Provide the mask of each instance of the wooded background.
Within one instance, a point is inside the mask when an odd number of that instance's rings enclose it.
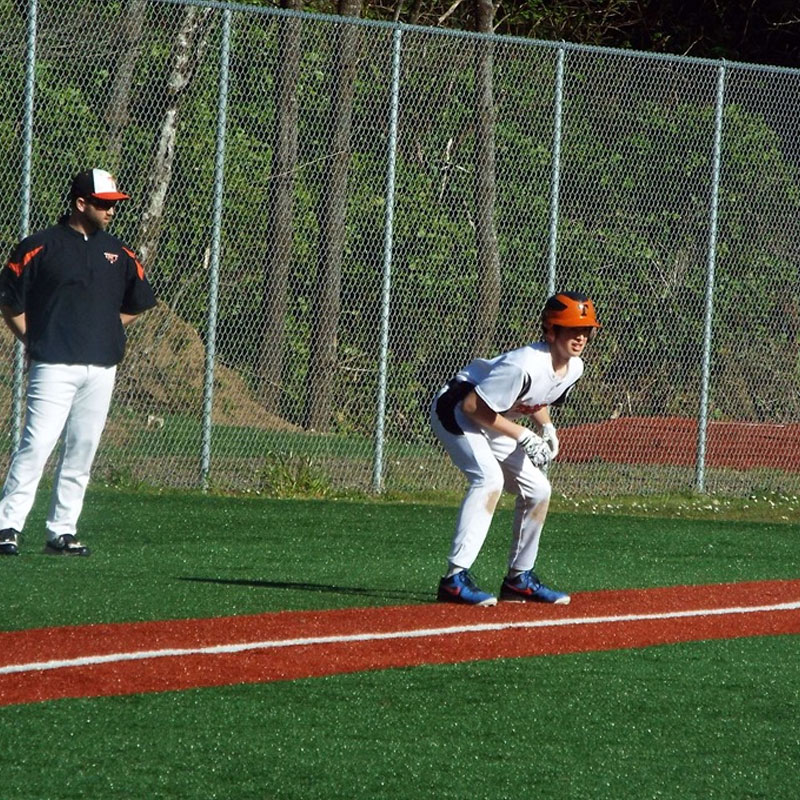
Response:
[[[723,59],[789,67],[800,67],[800,9],[794,0],[572,0],[530,0],[526,2],[503,2],[494,4],[485,0],[446,0],[442,2],[356,3],[296,2],[274,3],[252,0],[252,4],[326,13],[362,14],[366,18],[469,30],[477,30],[540,39],[706,58]]]
[[[376,441],[384,448],[378,477],[390,487],[432,488],[459,479],[438,462],[427,419],[431,394],[466,361],[538,339],[538,317],[553,266],[559,286],[583,290],[595,299],[605,328],[587,355],[589,375],[557,422],[562,429],[620,418],[699,419],[776,426],[800,420],[800,180],[800,71],[631,51],[352,19],[359,6],[337,6],[349,16],[292,14],[252,5],[194,4],[163,0],[40,0],[37,4],[0,0],[0,158],[0,232],[9,249],[20,235],[52,223],[63,209],[71,175],[92,164],[114,170],[133,199],[120,207],[113,231],[140,252],[161,304],[132,329],[107,436],[97,460],[101,470],[167,485],[203,482],[242,490],[310,469],[325,484],[370,487]],[[591,490],[661,491],[695,486],[683,443],[666,448],[667,471],[624,470],[624,439],[612,464],[584,465],[592,457],[565,449],[563,461],[581,465],[570,485]],[[485,31],[500,29],[503,8],[459,5],[442,9],[443,26],[471,20]],[[738,491],[766,479],[751,471],[734,479]],[[387,377],[383,428],[377,423],[383,369]],[[773,467],[768,443],[754,441],[765,468]],[[706,398],[702,379],[707,345],[711,380]],[[707,331],[708,289],[713,291],[713,331]],[[792,485],[797,476],[780,473],[768,483]],[[35,47],[31,49],[31,6],[37,6]],[[397,102],[396,142],[391,140],[393,97]],[[390,254],[387,249],[389,206],[394,209]],[[384,293],[387,262],[391,268],[389,303]]]

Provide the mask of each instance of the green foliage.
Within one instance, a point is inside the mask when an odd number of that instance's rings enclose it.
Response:
[[[604,144],[579,128],[568,141],[565,196],[579,198],[599,185],[603,190],[590,215],[565,205],[561,245],[577,275],[594,275],[586,289],[596,298],[607,325],[596,345],[595,377],[588,389],[596,399],[596,411],[604,416],[626,395],[626,405],[642,415],[683,415],[697,404],[703,343],[710,209],[712,108],[685,104],[674,110],[644,100],[631,112],[636,126]],[[771,420],[795,418],[798,374],[785,359],[787,346],[793,354],[796,347],[795,298],[796,267],[790,254],[797,223],[797,170],[780,155],[775,135],[762,119],[729,105],[723,114],[724,144],[715,276],[712,364],[716,367],[712,403],[717,418]],[[747,372],[769,363],[784,392],[763,391]]]
[[[255,481],[255,491],[268,497],[300,497],[307,496],[321,498],[330,493],[329,481],[325,473],[316,466],[312,457],[290,451],[267,451],[264,456]]]
[[[581,386],[581,406],[563,411],[561,422],[605,418],[621,403],[637,415],[684,415],[696,409],[704,344],[715,94],[713,69],[571,52],[566,61],[557,262],[559,286],[580,287],[595,297],[605,329],[589,354],[592,378]],[[409,32],[404,37],[391,268],[389,436],[409,443],[427,439],[427,408],[432,393],[470,357],[471,321],[477,294],[473,144],[474,71],[472,42]],[[743,94],[725,103],[711,357],[713,418],[782,421],[800,414],[799,323],[796,277],[800,184],[775,123]],[[278,19],[234,13],[226,136],[217,347],[221,358],[256,385],[266,269],[272,256],[268,197],[272,184]],[[493,349],[496,353],[538,338],[538,313],[545,294],[551,199],[555,51],[507,41],[493,48],[498,245],[502,270],[502,296]],[[333,431],[369,437],[373,434],[383,282],[391,32],[361,29],[349,174]],[[161,299],[200,331],[205,332],[217,123],[220,17],[216,11],[203,39],[198,66],[179,100],[176,154],[152,280]],[[302,422],[318,267],[318,206],[333,154],[326,151],[333,32],[330,23],[304,22],[298,87],[298,163],[294,181],[294,227],[280,414],[290,422]],[[67,179],[76,166],[110,159],[108,109],[119,59],[83,61],[58,44],[62,21],[49,13],[44,19],[37,69],[32,228],[50,223],[62,208]],[[120,215],[114,231],[136,247],[140,219],[150,188],[152,161],[170,99],[174,46],[185,9],[171,4],[150,4],[134,72],[120,173],[134,198]],[[5,240],[15,240],[22,50],[0,55],[0,148],[9,168],[1,172]],[[74,4],[75,20],[113,51],[108,35],[124,6],[84,1]],[[3,25],[19,42],[25,21],[4,2]],[[765,96],[777,89],[766,80],[754,88]]]

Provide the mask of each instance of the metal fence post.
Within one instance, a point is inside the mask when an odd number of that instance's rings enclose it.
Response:
[[[725,79],[725,67],[724,63],[718,68],[711,191],[705,305],[705,313],[700,402],[698,426],[695,488],[700,493],[705,492],[705,466],[711,357],[711,346],[713,331],[713,305],[718,219],[719,191]]]
[[[554,104],[554,120],[551,183],[549,234],[548,261],[548,296],[554,295],[555,291],[557,256],[557,237],[559,206],[560,172],[560,158],[561,152],[564,64],[564,47],[558,49],[557,57]]]
[[[373,489],[377,494],[382,490],[387,382],[388,343],[394,210],[395,188],[395,176],[399,98],[401,40],[403,31],[399,27],[394,30],[393,37],[391,90],[387,176],[386,183],[386,199],[380,329],[380,346],[378,372],[378,399],[373,470]]]
[[[29,234],[30,218],[32,160],[33,123],[34,111],[36,44],[38,8],[38,0],[29,0],[28,9],[26,47],[23,121],[23,138],[21,176],[20,220],[18,233],[21,240]],[[17,449],[21,436],[24,378],[24,347],[21,341],[16,341],[14,352],[11,423],[12,427],[12,452]]]
[[[231,9],[224,9],[222,20],[222,36],[221,40],[214,179],[212,236],[209,270],[207,326],[207,338],[205,352],[205,365],[201,457],[201,473],[202,489],[207,489],[210,468],[214,370],[218,296],[224,174],[226,119],[229,82],[230,37],[231,33]]]

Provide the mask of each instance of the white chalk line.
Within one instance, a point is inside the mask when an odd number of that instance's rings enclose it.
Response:
[[[74,658],[0,666],[0,675],[132,661],[200,655],[234,654],[249,651],[293,647],[416,638],[435,637],[516,629],[527,629],[581,625],[589,625],[711,616],[737,615],[755,613],[790,611],[800,609],[800,601],[769,605],[692,610],[594,617],[578,617],[559,619],[518,621],[396,631],[272,640],[191,648],[174,648],[93,655]]]

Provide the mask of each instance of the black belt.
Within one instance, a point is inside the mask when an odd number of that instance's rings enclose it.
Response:
[[[445,430],[455,435],[463,435],[463,431],[456,421],[455,414],[455,407],[460,402],[475,388],[475,384],[465,381],[461,381],[454,378],[447,383],[447,391],[438,397],[436,404],[436,412]]]

